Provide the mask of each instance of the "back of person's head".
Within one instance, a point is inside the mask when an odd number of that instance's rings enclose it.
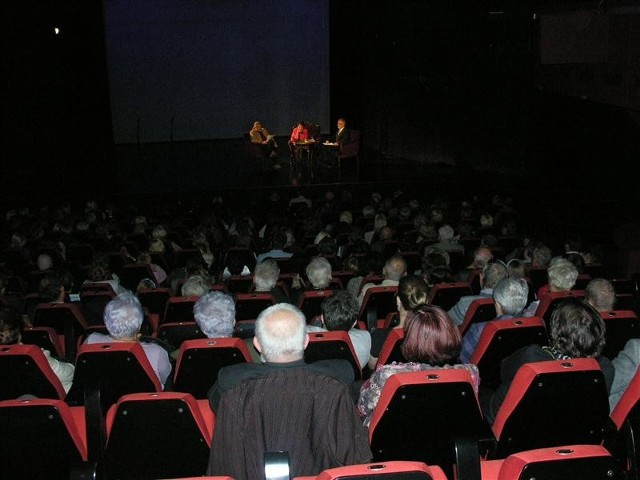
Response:
[[[385,214],[383,213],[379,213],[375,215],[374,222],[374,231],[379,232],[382,227],[387,226],[387,218]]]
[[[155,283],[153,279],[148,278],[144,278],[139,281],[139,282],[136,288],[136,294],[157,288]]]
[[[453,228],[449,225],[445,224],[438,229],[438,237],[439,241],[444,242],[451,242],[454,237],[454,232]]]
[[[47,302],[54,302],[60,300],[63,287],[62,281],[57,274],[51,273],[52,274],[47,274],[40,278],[37,289],[38,296],[43,300]]]
[[[236,312],[235,303],[232,296],[223,292],[217,291],[211,291],[201,296],[194,305],[194,318],[200,329],[208,338],[228,337],[232,336],[235,323],[235,316]]]
[[[454,274],[451,268],[447,266],[433,266],[422,272],[422,276],[429,286],[430,287],[440,283],[447,282],[455,282]]]
[[[408,274],[400,278],[397,291],[397,297],[405,310],[412,310],[427,303],[429,294],[429,287],[425,280],[419,276],[411,274]]]
[[[328,236],[317,242],[318,252],[321,255],[334,255],[338,252],[338,247],[336,239],[331,237],[332,236]]]
[[[281,229],[277,229],[272,235],[270,244],[272,250],[280,250],[284,248],[287,242],[287,236],[285,231]]]
[[[552,252],[550,248],[545,244],[539,243],[533,248],[532,255],[532,264],[538,266],[546,266],[550,263],[552,256]]]
[[[597,310],[600,312],[604,312],[613,310],[616,302],[616,293],[613,285],[610,281],[603,278],[594,278],[588,282],[585,288],[585,295],[584,299]]]
[[[474,252],[473,265],[476,268],[483,268],[489,261],[493,259],[493,255],[490,249],[484,246],[482,246],[477,248]]]
[[[37,263],[38,269],[42,271],[45,270],[49,270],[53,268],[53,260],[52,258],[49,254],[43,253],[37,256]]]
[[[278,303],[262,311],[256,320],[255,329],[255,338],[259,344],[261,355],[266,362],[275,362],[290,361],[291,358],[302,359],[307,342],[306,321],[304,314],[296,307],[287,303]]]
[[[507,266],[508,272],[510,277],[517,278],[525,278],[527,273],[525,264],[522,260],[514,258],[508,261]]]
[[[181,294],[186,297],[191,296],[201,296],[209,291],[209,287],[208,282],[206,278],[200,275],[192,275],[184,282],[181,288]]]
[[[103,260],[99,259],[94,261],[90,266],[88,276],[90,280],[96,282],[108,280],[112,280],[112,275],[107,262]]]
[[[332,267],[329,261],[323,257],[317,256],[312,258],[306,268],[306,274],[313,287],[321,289],[326,287],[330,284],[332,277]]]
[[[423,270],[433,267],[438,266],[450,266],[450,256],[448,252],[438,247],[429,246],[425,248],[422,258],[422,266]]]
[[[574,286],[578,276],[578,271],[573,263],[561,257],[556,257],[551,260],[547,270],[549,287],[554,288],[558,291],[568,291]]]
[[[383,273],[386,279],[394,281],[399,281],[407,272],[407,265],[405,259],[400,255],[394,255],[387,260],[384,265]]]
[[[20,316],[16,310],[9,307],[2,307],[0,310],[0,345],[9,345],[16,344],[20,342],[21,321]]]
[[[508,277],[508,270],[506,266],[502,261],[496,260],[491,260],[483,267],[482,272],[482,288],[486,288],[493,289],[501,279]]]
[[[157,239],[162,240],[166,239],[168,234],[166,230],[163,225],[156,225],[152,230],[151,235],[153,239]]]
[[[126,339],[135,337],[141,327],[144,317],[143,309],[140,302],[136,296],[128,291],[119,295],[106,304],[103,315],[105,325],[110,336],[116,339]]]
[[[380,240],[388,240],[393,239],[395,234],[393,229],[389,226],[385,226],[380,229],[380,235],[379,233]]]
[[[561,256],[575,265],[579,274],[583,274],[586,268],[586,264],[584,258],[580,253],[571,251],[573,252],[567,252]]]
[[[493,290],[492,295],[494,302],[500,305],[502,309],[502,313],[506,315],[518,316],[522,314],[528,303],[528,296],[529,290],[527,282],[521,278],[506,277],[499,280]]]
[[[254,272],[253,280],[255,287],[255,291],[260,292],[269,292],[275,287],[278,281],[280,273],[280,269],[276,260],[272,258],[266,258],[256,265]]]
[[[345,290],[338,290],[332,295],[326,298],[321,305],[321,311],[325,328],[330,331],[340,330],[347,331],[353,327],[356,321],[359,310],[359,305],[353,295]]]
[[[550,345],[561,353],[573,358],[580,357],[596,357],[600,355],[605,344],[605,324],[599,313],[585,301],[573,297],[562,301],[560,305],[554,309],[550,321]]]
[[[408,312],[404,325],[405,337],[401,350],[406,361],[426,363],[436,366],[457,363],[459,354],[461,350],[461,336],[458,328],[443,309],[434,305],[426,304]]]

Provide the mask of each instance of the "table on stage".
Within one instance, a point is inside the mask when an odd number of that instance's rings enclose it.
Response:
[[[307,159],[309,172],[312,176],[313,168],[313,162],[315,161],[316,145],[315,139],[310,139],[302,141],[294,142],[291,143],[293,156],[293,161],[295,162],[294,167],[299,167],[302,160],[305,156]]]

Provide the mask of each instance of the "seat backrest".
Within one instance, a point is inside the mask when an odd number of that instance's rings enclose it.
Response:
[[[303,368],[282,369],[265,377],[245,380],[224,394],[216,414],[216,422],[207,474],[212,475],[226,474],[238,479],[249,479],[264,478],[264,452],[288,451],[291,462],[291,476],[316,475],[326,469],[344,465],[363,463],[370,460],[371,454],[367,439],[366,430],[356,412],[348,385],[331,377]]]
[[[197,296],[178,296],[174,297],[171,297],[167,300],[163,317],[161,323],[178,322],[186,322],[193,321],[194,319],[193,307],[199,297]]]
[[[478,365],[479,372],[483,387],[495,389],[501,384],[500,369],[501,361],[520,348],[528,345],[537,344],[543,346],[548,345],[548,335],[543,321],[538,317],[521,317],[509,319],[494,320],[487,323],[484,327],[475,350],[468,362]]]
[[[308,332],[309,342],[304,352],[304,357],[306,362],[311,363],[319,360],[332,359],[343,359],[349,361],[354,371],[355,380],[362,379],[362,370],[360,367],[359,361],[348,332],[344,331],[327,331],[325,332]]]
[[[44,327],[52,327],[64,341],[64,350],[67,359],[73,360],[75,357],[77,339],[81,336],[88,325],[80,309],[77,305],[70,303],[41,303],[35,306],[33,317],[33,326]]]
[[[421,461],[429,465],[439,465],[450,478],[454,478],[452,474],[456,460],[456,449],[459,455],[471,454],[463,447],[465,439],[482,437],[486,429],[469,370],[451,369],[437,369],[393,374],[385,382],[369,426],[369,438],[374,461],[406,460]]]
[[[530,266],[526,268],[527,276],[530,278],[534,293],[536,292],[543,286],[548,283],[548,270],[546,266]]]
[[[67,395],[67,401],[74,406],[84,404],[85,394],[91,391],[99,390],[102,407],[104,412],[123,395],[131,393],[144,392],[157,392],[162,391],[162,387],[140,343],[136,342],[116,342],[110,343],[83,344],[79,347],[72,386]]]
[[[207,338],[194,320],[189,322],[171,322],[160,325],[156,334],[156,337],[166,343],[173,346],[175,349],[179,349],[183,342],[188,340],[203,339]]]
[[[576,358],[569,360],[557,360],[529,363],[520,367],[511,384],[506,396],[497,413],[493,426],[493,431],[497,441],[496,458],[503,458],[515,452],[539,448],[572,444],[600,444],[603,439],[605,425],[609,416],[608,394],[603,373],[597,361],[592,358]]]
[[[396,294],[398,286],[375,286],[367,289],[361,304],[357,320],[364,323],[369,331],[378,327],[378,320],[383,321],[389,313],[397,310]]]
[[[233,364],[252,361],[251,355],[244,341],[238,338],[206,338],[208,339],[188,340],[181,344],[175,369],[173,388],[176,391],[189,393],[197,399],[206,399],[208,391],[217,379],[219,370],[223,367]]]
[[[460,332],[462,337],[466,333],[470,325],[481,322],[486,322],[492,320],[496,317],[497,313],[495,308],[495,304],[492,298],[479,298],[472,301],[464,315],[463,323],[459,327]]]
[[[223,282],[225,286],[227,291],[231,293],[249,293],[253,284],[253,276],[249,275],[232,275]]]
[[[143,307],[147,308],[151,314],[157,314],[161,317],[163,317],[166,309],[166,303],[171,296],[171,292],[169,288],[160,287],[158,288],[150,289],[139,292],[137,295]]]
[[[50,352],[54,356],[58,358],[65,358],[64,348],[64,344],[54,329],[50,327],[25,327],[21,334],[21,340],[23,344],[36,345]]]
[[[467,282],[445,282],[434,285],[431,289],[428,303],[438,306],[445,310],[448,310],[456,304],[462,296],[472,295],[472,290],[470,284]]]
[[[578,479],[583,480],[604,480],[617,478],[622,479],[622,474],[616,460],[607,449],[599,445],[570,445],[564,446],[530,450],[512,454],[502,462],[496,480],[528,480],[537,478],[541,479],[568,480]]]
[[[255,320],[263,310],[276,303],[274,296],[270,293],[237,293],[234,295],[236,307],[236,321],[249,320]]]
[[[640,338],[640,322],[635,312],[630,310],[614,310],[606,312],[600,312],[600,316],[604,320],[605,326],[605,346],[603,350],[603,354],[610,359],[614,359],[623,348],[629,339],[634,338]]]
[[[103,313],[106,306],[112,299],[116,297],[116,294],[112,291],[85,291],[80,293],[80,304],[81,310],[88,325],[97,325],[104,324]]]
[[[206,402],[198,402],[191,394],[179,392],[159,392],[124,395],[109,410],[106,417],[107,439],[105,454],[105,465],[106,478],[132,479],[151,479],[201,475],[205,472],[210,449],[214,416]]]
[[[71,479],[71,471],[79,467],[88,460],[86,432],[83,407],[70,407],[63,400],[38,398],[27,400],[10,400],[0,401],[0,448],[3,453],[2,477],[8,479]]]
[[[321,290],[316,290],[302,291],[298,299],[297,306],[305,315],[307,322],[311,322],[313,318],[321,314],[321,304],[329,296],[333,295],[334,291],[330,289],[323,289]]]
[[[65,396],[65,391],[60,381],[51,368],[42,350],[36,345],[17,344],[13,345],[0,345],[0,400],[14,399],[26,394],[30,394],[40,398],[59,399],[63,400]]]
[[[376,368],[382,365],[389,364],[393,362],[406,362],[406,360],[402,354],[401,349],[405,336],[404,328],[392,328],[389,332],[381,348],[376,366]]]
[[[155,277],[150,265],[146,264],[128,264],[123,267],[120,277],[120,282],[122,286],[134,292],[136,291],[137,286],[141,280],[146,279],[144,278],[154,279]]]
[[[318,480],[424,480],[447,480],[446,476],[440,467],[435,465],[427,465],[423,462],[405,461],[398,460],[381,463],[370,463],[355,465],[350,465],[326,470],[320,473],[315,479]]]
[[[555,292],[549,292],[543,295],[534,315],[543,319],[549,332],[550,319],[553,312],[566,298],[584,298],[584,290],[569,290],[571,291]]]

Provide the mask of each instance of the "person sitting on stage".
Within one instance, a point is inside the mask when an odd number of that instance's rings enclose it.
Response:
[[[295,143],[304,142],[309,140],[309,132],[304,122],[300,120],[293,129],[288,143],[289,145],[291,159],[296,158],[296,154],[298,151],[295,147]]]
[[[270,135],[268,131],[262,126],[261,122],[255,121],[253,127],[249,133],[251,143],[260,144],[264,157],[268,156],[274,160],[274,168],[279,168],[279,164],[277,163],[278,149],[278,145],[274,137]]]

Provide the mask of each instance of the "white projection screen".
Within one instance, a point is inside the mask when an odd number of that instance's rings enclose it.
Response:
[[[260,120],[272,134],[287,135],[297,119],[321,124],[323,131],[329,129],[329,0],[104,0],[105,37],[113,136],[116,144],[238,138],[251,127],[254,120]]]

